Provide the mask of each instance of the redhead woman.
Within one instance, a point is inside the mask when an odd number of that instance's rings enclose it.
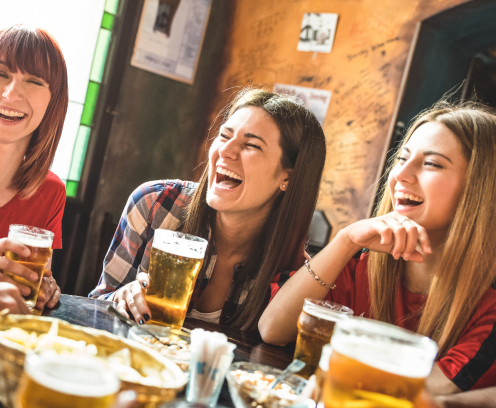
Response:
[[[66,66],[60,48],[54,38],[46,30],[26,28],[20,24],[0,31],[0,168],[0,239],[0,254],[9,249],[14,250],[12,242],[7,239],[9,225],[14,224],[30,225],[50,230],[55,234],[52,248],[57,249],[62,248],[61,231],[61,224],[65,201],[65,186],[59,178],[49,170],[61,135],[68,104],[68,90]],[[52,276],[51,270],[45,271],[36,308],[53,307],[60,297],[60,290]],[[36,281],[34,272],[0,256],[0,269],[9,271],[30,280]],[[0,280],[15,285],[23,295],[29,294],[30,289],[11,280],[1,273]]]
[[[151,247],[155,229],[160,228],[183,231],[209,240],[206,257],[198,278],[190,306],[190,316],[248,330],[256,329],[259,318],[269,299],[269,283],[277,272],[302,265],[304,260],[304,245],[316,202],[325,156],[326,145],[323,130],[314,115],[297,99],[261,90],[252,90],[239,94],[228,109],[224,122],[210,148],[208,166],[198,183],[179,181],[153,181],[140,186],[130,197],[104,263],[104,270],[98,286],[89,296],[107,298],[117,301],[121,312],[131,312],[137,322],[142,323],[150,319],[151,314],[143,295],[148,282],[147,272]]]
[[[272,285],[273,298],[260,320],[259,328],[264,340],[273,344],[284,344],[296,338],[296,322],[306,297],[329,299],[352,308],[355,314],[395,324],[433,338],[439,345],[438,359],[427,382],[428,389],[435,395],[448,395],[496,385],[496,291],[493,286],[496,272],[492,256],[496,251],[495,209],[496,183],[494,172],[496,165],[496,115],[484,106],[472,104],[457,107],[441,103],[430,111],[421,115],[411,127],[399,149],[376,217],[360,221],[341,230],[331,243],[282,285],[282,280]],[[322,286],[309,274],[311,269],[326,286]]]

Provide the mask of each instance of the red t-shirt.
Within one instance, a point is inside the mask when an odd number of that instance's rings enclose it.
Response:
[[[450,379],[463,391],[496,386],[496,290],[490,288],[483,297],[474,314],[454,347],[450,349],[444,357],[436,362],[444,374]],[[366,252],[350,260],[335,282],[336,288],[328,293],[326,299],[349,307],[353,310],[355,316],[370,317],[370,309],[369,286],[367,272],[368,253]],[[418,325],[419,317],[418,312],[425,304],[427,296],[410,293],[401,285],[396,302],[396,325],[414,331]],[[296,272],[278,274],[271,284],[271,300],[289,277]]]
[[[62,244],[61,227],[63,214],[66,198],[65,186],[58,176],[49,171],[46,179],[31,198],[24,200],[20,200],[18,194],[0,209],[0,238],[4,238],[8,236],[9,225],[14,224],[20,224],[33,226],[49,230],[55,234],[52,249],[62,249]]]

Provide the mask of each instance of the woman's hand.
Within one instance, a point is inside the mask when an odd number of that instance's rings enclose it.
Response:
[[[0,282],[0,310],[9,309],[10,313],[17,314],[29,314],[30,312],[18,288],[12,284],[5,282]]]
[[[392,212],[383,216],[359,221],[345,228],[346,235],[351,244],[359,248],[367,248],[372,251],[387,253],[392,255],[396,259],[402,258],[408,261],[419,262],[423,262],[423,257],[422,253],[432,253],[429,238],[425,229],[410,219],[396,212]]]
[[[0,241],[0,270],[5,271],[24,278],[35,283],[38,279],[38,276],[35,272],[16,262],[8,259],[3,256],[5,251],[11,251],[23,257],[28,257],[30,254],[30,250],[25,246],[7,238],[2,238]],[[30,294],[32,289],[15,281],[3,273],[0,273],[0,282],[4,282],[9,283],[17,287],[22,295],[26,296]]]
[[[57,303],[61,295],[61,291],[55,280],[52,275],[52,271],[46,269],[43,276],[39,294],[38,299],[36,304],[36,308],[43,309],[45,305],[49,308],[53,308]]]
[[[117,304],[117,310],[125,316],[130,318],[128,312],[131,312],[136,322],[140,324],[143,324],[151,318],[151,313],[145,299],[146,289],[150,283],[148,274],[142,272],[137,275],[137,280],[126,285],[117,291],[113,299]]]

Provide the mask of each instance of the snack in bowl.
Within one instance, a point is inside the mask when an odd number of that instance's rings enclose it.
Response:
[[[190,347],[191,340],[190,335],[180,330],[162,326],[150,325],[143,326],[149,331],[160,338],[160,343],[157,339],[142,331],[137,327],[132,327],[128,333],[128,338],[139,342],[158,351],[164,356],[174,362],[186,373],[189,369],[189,364],[191,356]]]
[[[292,375],[282,382],[276,385],[274,389],[266,389],[271,381],[283,371],[281,370],[260,364],[245,362],[238,362],[232,364],[229,372],[226,377],[233,402],[236,408],[270,408],[287,407],[293,404],[299,400],[301,392],[308,382],[304,379],[296,375]]]
[[[64,355],[66,354],[93,357],[104,360],[121,380],[121,390],[132,390],[136,393],[139,407],[147,407],[174,399],[177,393],[185,388],[187,377],[176,364],[149,348],[103,331],[69,324],[57,319],[27,315],[10,315],[0,317],[0,400],[6,407],[13,407],[13,397],[21,376],[26,355],[44,350]]]

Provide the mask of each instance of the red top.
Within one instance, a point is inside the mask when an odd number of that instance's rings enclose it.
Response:
[[[444,374],[450,379],[462,390],[485,388],[496,385],[496,290],[490,288],[483,297],[474,314],[454,347],[442,358],[436,362]],[[349,261],[335,282],[336,288],[328,293],[326,299],[349,307],[353,310],[355,316],[371,317],[370,312],[369,286],[367,272],[367,265],[368,253],[365,252]],[[426,295],[411,294],[401,285],[396,302],[396,325],[414,331],[418,327],[419,315],[411,317],[424,306],[427,299]],[[285,281],[296,272],[278,274],[271,284],[271,300]]]
[[[24,200],[19,200],[19,194],[2,207],[0,207],[0,238],[8,237],[9,224],[18,224],[34,226],[48,230],[55,234],[52,249],[62,249],[62,244],[61,227],[63,214],[66,198],[65,186],[58,176],[49,171],[46,179],[31,198]]]

